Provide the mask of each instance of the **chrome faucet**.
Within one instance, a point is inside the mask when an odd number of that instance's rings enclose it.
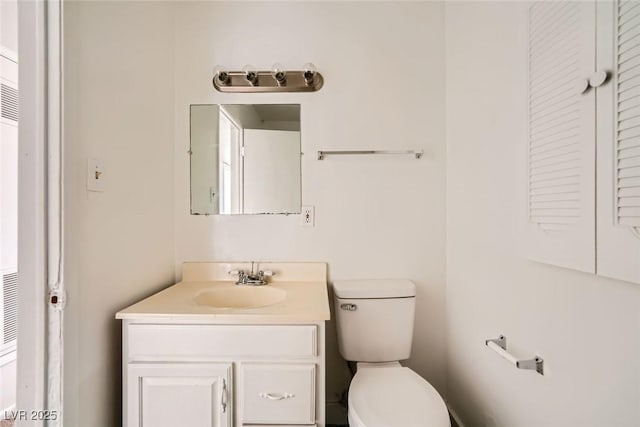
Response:
[[[236,285],[241,285],[260,286],[268,284],[266,278],[274,275],[273,271],[265,270],[260,270],[254,273],[254,262],[252,262],[251,271],[247,272],[243,270],[233,270],[229,272],[229,274],[238,276],[238,280],[236,281]]]

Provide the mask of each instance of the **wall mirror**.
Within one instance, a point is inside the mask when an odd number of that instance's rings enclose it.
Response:
[[[285,214],[300,213],[301,203],[301,164],[300,105],[290,104],[226,104],[222,105],[190,105],[190,147],[191,215],[224,214]]]

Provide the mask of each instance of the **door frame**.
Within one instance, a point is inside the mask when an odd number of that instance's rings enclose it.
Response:
[[[49,304],[50,289],[61,290],[62,276],[60,269],[62,224],[61,199],[61,100],[61,0],[47,0],[36,2],[18,2],[19,68],[20,92],[18,202],[19,215],[18,234],[18,277],[19,333],[17,352],[17,410],[49,410],[50,420],[48,426],[62,425],[62,331],[61,324],[63,304]]]

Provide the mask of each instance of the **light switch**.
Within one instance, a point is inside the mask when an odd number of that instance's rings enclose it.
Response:
[[[104,167],[103,163],[100,159],[94,158],[89,158],[87,168],[87,191],[101,192],[105,191],[105,180]]]

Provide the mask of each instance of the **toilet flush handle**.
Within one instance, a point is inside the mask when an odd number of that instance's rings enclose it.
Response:
[[[346,304],[341,304],[340,307],[342,310],[351,311],[355,311],[357,310],[357,306],[358,305],[345,303]]]

